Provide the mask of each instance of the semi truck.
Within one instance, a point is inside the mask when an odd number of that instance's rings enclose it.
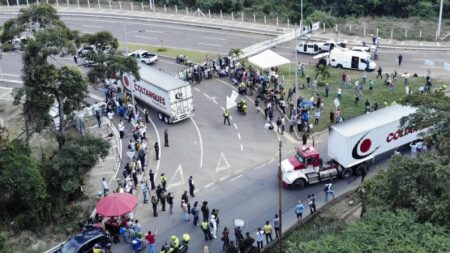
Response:
[[[364,169],[366,172],[369,168],[369,163],[377,156],[405,145],[418,139],[418,135],[422,130],[407,128],[400,128],[400,119],[417,111],[413,107],[398,105],[394,105],[389,107],[354,118],[342,123],[331,126],[329,130],[328,147],[328,158],[331,159],[324,163],[321,155],[315,147],[308,145],[302,146],[295,148],[295,155],[281,162],[281,171],[282,183],[285,188],[303,189],[305,185],[323,182],[339,177],[344,179],[354,175],[360,175]]]
[[[140,71],[139,71],[141,79],[137,80],[132,74],[124,74],[122,80],[124,87],[129,93],[133,93],[134,97],[149,106],[158,111],[158,118],[168,124],[177,122],[191,117],[194,113],[193,96],[190,84],[175,77],[169,74],[148,66],[143,63],[139,63]]]

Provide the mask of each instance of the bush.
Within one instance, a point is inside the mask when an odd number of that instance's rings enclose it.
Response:
[[[159,52],[163,52],[167,51],[167,48],[163,47],[158,47],[156,51]]]
[[[320,22],[322,26],[324,24],[328,27],[334,26],[336,23],[336,18],[329,13],[323,11],[319,11],[315,10],[307,17],[305,21],[306,21],[305,24],[311,24],[315,22]]]
[[[13,51],[13,47],[12,43],[6,43],[2,45],[2,50],[5,52]]]

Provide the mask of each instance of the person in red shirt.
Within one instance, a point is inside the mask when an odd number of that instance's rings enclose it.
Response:
[[[145,237],[145,238],[149,243],[149,253],[156,253],[156,234],[152,234],[151,230],[150,232],[149,230],[148,233]]]

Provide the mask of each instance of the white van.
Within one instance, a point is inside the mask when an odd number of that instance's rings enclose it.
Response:
[[[351,50],[344,48],[335,48],[328,54],[327,63],[328,65],[339,68],[344,68],[348,69],[361,70],[373,71],[376,67],[376,63],[370,59],[370,54],[366,52],[356,51]]]
[[[318,43],[308,42],[301,42],[296,48],[297,53],[312,54],[316,54],[320,52],[319,44]]]

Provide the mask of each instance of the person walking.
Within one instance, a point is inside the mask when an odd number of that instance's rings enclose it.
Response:
[[[207,201],[203,201],[201,209],[203,217],[204,222],[205,221],[208,221],[209,215],[209,210],[208,203]]]
[[[403,58],[402,54],[399,54],[398,57],[398,64],[400,67],[403,59]]]
[[[275,233],[276,238],[278,238],[280,234],[280,220],[278,214],[275,214],[275,216],[273,220],[273,222]]]
[[[201,224],[201,228],[203,232],[205,237],[205,241],[212,240],[213,238],[212,239],[209,223],[207,219],[205,220],[203,220]]]
[[[228,250],[230,247],[229,230],[227,227],[224,227],[224,229],[222,233],[222,237],[221,239],[223,242],[223,250],[224,252],[228,252]]]
[[[339,99],[340,100],[342,96],[342,90],[339,86],[337,89],[337,99]]]
[[[229,111],[226,109],[223,114],[224,120],[224,126],[227,121],[230,127],[231,126],[229,118]]]
[[[301,223],[303,210],[304,210],[304,206],[299,199],[298,203],[295,208],[295,212],[297,217],[297,223]]]
[[[147,109],[144,109],[144,117],[147,124],[150,122],[148,111]]]
[[[156,160],[159,160],[159,146],[158,142],[155,142],[154,147]]]
[[[166,195],[164,190],[163,190],[160,195],[160,200],[162,208],[162,211],[166,211]]]
[[[144,202],[142,203],[147,204],[148,202],[148,189],[147,184],[143,181],[141,181],[141,187],[144,198]]]
[[[257,246],[259,250],[262,250],[263,247],[264,233],[260,227],[257,230],[255,238],[257,243]]]
[[[151,185],[151,190],[155,190],[156,186],[155,188],[155,175],[151,169],[149,172],[149,178]]]
[[[189,187],[189,192],[191,197],[195,197],[194,192],[195,188],[194,181],[192,176],[191,175],[188,181]]]
[[[104,177],[102,180],[102,182],[103,196],[106,197],[108,195],[109,189],[108,185]]]
[[[168,130],[169,129],[165,129],[164,136],[165,143],[165,147],[169,147],[168,131]]]
[[[95,113],[98,125],[99,129],[101,126],[101,115],[99,110],[96,110]]]
[[[382,80],[383,78],[382,73],[382,69],[380,65],[377,71],[377,73],[376,80],[379,76]]]
[[[173,193],[171,193],[169,192],[166,198],[167,203],[169,206],[169,213],[172,214],[173,212]]]
[[[75,54],[73,58],[74,59],[74,63],[77,64],[78,64],[78,58],[76,54]]]
[[[187,209],[189,213],[190,209],[190,206],[189,199],[187,191],[184,191],[184,192],[181,197],[181,199],[183,202],[184,200],[187,205],[188,207],[188,209]]]
[[[217,223],[216,218],[214,214],[211,214],[210,220],[211,230],[211,234],[212,238],[216,239],[217,237]]]
[[[145,237],[146,240],[148,241],[149,253],[156,253],[156,231],[153,235],[151,231],[148,231],[147,235]]]
[[[303,146],[307,144],[307,140],[309,136],[308,136],[306,132],[305,131],[302,135],[302,140]]]
[[[328,202],[328,195],[329,195],[333,196],[333,200],[335,196],[333,189],[332,191],[332,184],[331,180],[325,185],[324,189],[326,202],[327,200]]]
[[[361,174],[361,182],[362,184],[367,174],[367,169],[363,167],[360,172]]]
[[[152,207],[153,211],[153,215],[154,217],[158,217],[157,208],[158,201],[156,197],[157,196],[152,196],[151,199]]]
[[[200,208],[198,206],[198,201],[197,201],[193,203],[195,204],[194,205],[191,210],[191,214],[193,215],[193,225],[196,226],[198,225],[199,216]]]
[[[161,173],[160,180],[162,185],[162,189],[165,191],[167,190],[166,185],[167,187],[167,179],[165,175],[165,173]]]
[[[121,119],[118,125],[118,127],[120,138],[121,139],[125,138],[124,137],[124,132],[125,128],[124,124],[122,120]]]
[[[320,110],[316,110],[315,113],[315,118],[314,125],[318,125],[319,123],[320,117],[321,115]]]
[[[307,198],[310,209],[310,213],[312,214],[316,212],[316,206],[315,201],[316,199],[315,194],[309,194]]]
[[[272,236],[272,226],[271,226],[269,221],[266,221],[265,225],[263,226],[263,230],[266,240],[266,244],[269,244],[269,238],[271,243],[273,241]]]

